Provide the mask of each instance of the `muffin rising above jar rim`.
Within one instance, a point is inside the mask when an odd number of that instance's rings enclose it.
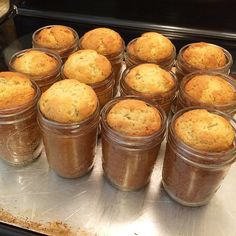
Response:
[[[127,85],[131,88],[139,92],[144,93],[152,94],[159,93],[164,93],[169,91],[174,88],[175,84],[175,82],[173,76],[167,71],[159,67],[158,65],[149,63],[144,63],[146,64],[141,64],[131,69],[125,77],[124,79]]]
[[[206,104],[213,105],[222,105],[229,104],[235,101],[236,101],[236,92],[232,85],[224,79],[219,76],[215,75],[211,75],[203,74],[201,75],[197,75],[193,77],[188,81],[184,87],[184,90],[186,94],[197,101],[202,102]]]
[[[50,87],[47,91],[43,93],[40,99],[39,104],[40,110],[46,118],[57,122],[66,123],[73,123],[80,122],[84,120],[93,114],[96,110],[98,105],[98,101],[97,97],[95,93],[91,87],[85,84],[73,79],[67,79],[69,80],[64,80],[57,82]]]
[[[234,130],[230,122],[223,117],[219,115],[210,112],[204,109],[197,109],[186,112],[176,119],[174,127],[177,137],[187,145],[191,147],[200,151],[213,152],[219,152],[228,150],[232,148],[234,144],[235,136]]]
[[[161,124],[162,120],[159,111],[155,107],[148,104],[143,101],[135,99],[126,99],[120,101],[113,106],[107,115],[107,122],[110,127],[114,130],[121,134],[131,136],[147,136],[152,134],[156,132],[161,128]]]
[[[96,28],[84,34],[80,41],[80,48],[83,49],[92,49],[103,55],[106,55],[117,54],[123,51],[124,47],[124,43],[120,35],[120,34],[113,30],[108,28]]]
[[[19,72],[30,75],[31,76],[46,76],[51,74],[57,69],[58,65],[58,61],[53,57],[49,55],[45,52],[35,49],[33,49],[23,53],[23,54],[18,56],[12,61],[12,65],[13,69]]]
[[[138,38],[137,39],[130,42],[127,47],[127,52],[132,56],[136,56],[139,60],[149,62],[155,62],[165,60],[165,59],[170,57],[172,54],[174,50],[174,46],[170,40],[162,34],[154,32],[148,32],[143,34]]]
[[[35,91],[29,78],[22,74],[15,72],[0,72],[0,110],[11,109],[12,109],[25,106],[31,102],[34,98],[36,94],[36,91]]]
[[[199,42],[197,43],[193,43],[183,51],[183,58],[185,62],[189,64],[191,66],[197,69],[215,69],[223,67],[227,64],[227,59],[223,50],[223,49],[216,45],[208,43],[203,42]]]
[[[80,50],[70,55],[66,62],[65,63],[63,70],[63,72],[67,79],[75,79],[82,83],[91,84],[95,83],[100,82],[106,79],[110,76],[112,72],[112,68],[111,64],[108,59],[104,56],[99,54],[94,50],[86,49],[88,50]]]

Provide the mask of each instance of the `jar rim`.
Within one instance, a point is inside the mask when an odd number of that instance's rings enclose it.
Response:
[[[180,97],[183,96],[193,101],[193,102],[200,103],[204,104],[204,106],[209,106],[217,109],[222,110],[235,106],[235,110],[236,108],[236,100],[234,100],[230,103],[224,104],[209,104],[201,102],[187,94],[184,88],[189,81],[196,76],[201,75],[207,75],[218,76],[223,79],[228,83],[229,83],[232,88],[236,94],[236,81],[230,76],[223,73],[218,72],[214,71],[204,70],[197,70],[197,71],[190,73],[184,76],[184,77],[180,83],[179,90],[179,95]]]
[[[48,55],[52,57],[57,61],[57,65],[55,69],[49,74],[42,76],[43,75],[38,75],[36,76],[28,73],[24,73],[20,72],[19,73],[26,75],[32,79],[30,80],[39,81],[40,81],[51,77],[60,74],[60,70],[62,65],[62,61],[60,55],[55,52],[49,49],[43,48],[29,48],[17,52],[13,54],[9,62],[9,70],[15,72],[19,72],[12,66],[13,62],[16,58],[20,57],[25,53],[29,52],[30,51],[38,51],[43,52]]]
[[[174,82],[174,87],[168,91],[164,92],[151,93],[143,92],[138,91],[129,86],[126,82],[125,79],[129,72],[134,68],[140,65],[145,64],[150,64],[157,65],[153,63],[139,63],[141,64],[134,65],[130,67],[128,67],[123,71],[122,76],[120,81],[120,85],[122,89],[127,90],[127,89],[131,90],[132,94],[138,95],[139,96],[143,96],[150,99],[155,98],[161,97],[159,98],[165,97],[165,95],[171,93],[175,94],[177,92],[178,88],[178,80],[176,76],[172,71],[164,70],[171,74],[172,78]]]
[[[39,99],[41,95],[41,91],[39,87],[34,80],[30,80],[35,91],[35,95],[31,101],[23,105],[19,106],[15,108],[5,109],[0,110],[0,117],[2,118],[6,118],[11,117],[17,115],[19,115],[29,110],[34,106],[35,106]]]
[[[165,113],[161,106],[157,105],[151,101],[145,98],[139,96],[129,95],[130,96],[119,97],[115,98],[110,101],[102,108],[101,113],[101,122],[102,128],[108,132],[113,139],[118,140],[120,144],[121,143],[126,146],[145,146],[147,142],[153,141],[157,136],[163,135],[161,142],[164,138],[166,129],[166,122],[167,118]],[[161,117],[161,128],[150,135],[142,136],[131,136],[123,134],[111,128],[106,121],[106,118],[108,113],[116,103],[122,100],[126,100],[127,99],[132,99],[144,101],[146,103],[156,108],[158,111]]]
[[[227,60],[227,62],[224,66],[220,67],[214,68],[205,69],[205,71],[212,71],[210,70],[219,71],[228,68],[229,68],[229,70],[233,63],[233,59],[232,56],[229,51],[222,47],[218,45],[210,43],[206,43],[208,44],[219,48],[223,51],[225,56]],[[184,60],[183,55],[184,51],[190,46],[195,43],[190,43],[188,44],[183,46],[179,51],[179,53],[177,57],[177,62],[184,63],[186,63],[187,68],[191,70],[193,69],[198,70],[199,70],[198,68],[194,67],[190,64]]]
[[[57,26],[61,26],[69,28],[70,30],[73,34],[74,35],[74,39],[71,45],[67,47],[53,48],[49,48],[47,49],[58,51],[59,53],[63,53],[67,51],[69,49],[75,45],[77,45],[77,44],[79,37],[78,33],[72,28],[68,26],[62,25],[49,25],[42,27],[38,29],[34,32],[32,36],[32,40],[33,44],[39,45],[36,41],[36,37],[38,33],[44,29],[51,28]],[[44,49],[45,47],[42,44],[42,46]],[[39,46],[35,47],[37,48],[41,46]]]
[[[231,125],[233,127],[234,131],[236,131],[236,121],[231,117],[225,113],[216,109],[202,106],[192,106],[180,110],[173,116],[171,121],[169,125],[169,131],[172,137],[174,137],[175,142],[179,143],[182,146],[178,146],[179,149],[191,155],[197,156],[200,160],[216,160],[217,156],[221,156],[223,161],[224,159],[229,160],[228,156],[234,153],[233,158],[234,159],[236,158],[235,153],[236,155],[236,133],[235,133],[234,138],[234,142],[233,147],[227,150],[222,151],[218,152],[210,152],[204,151],[194,148],[187,144],[182,141],[177,135],[175,131],[174,125],[177,119],[178,118],[186,112],[193,110],[199,109],[203,109],[208,111],[209,112],[219,115],[226,119]]]

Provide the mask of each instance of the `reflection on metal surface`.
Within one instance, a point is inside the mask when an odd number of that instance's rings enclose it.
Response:
[[[223,182],[222,186],[210,203],[206,206],[199,208],[190,208],[184,207],[172,201],[164,191],[161,185],[161,169],[165,145],[163,144],[149,185],[141,190],[136,192],[122,192],[114,188],[104,179],[101,166],[101,145],[99,144],[96,158],[96,162],[92,172],[81,178],[75,179],[64,179],[53,173],[48,166],[46,158],[44,153],[37,161],[26,167],[22,168],[17,168],[8,166],[4,163],[0,161],[0,205],[6,210],[15,215],[26,217],[30,220],[38,222],[61,221],[69,225],[75,230],[79,228],[87,232],[99,235],[115,236],[126,235],[124,236],[146,235],[150,236],[159,235],[163,236],[170,235],[199,235],[204,236],[215,235],[219,236],[224,235],[231,236],[235,235],[236,229],[236,207],[235,203],[236,195],[236,190],[234,184],[236,177],[236,166],[231,167],[229,174]]]

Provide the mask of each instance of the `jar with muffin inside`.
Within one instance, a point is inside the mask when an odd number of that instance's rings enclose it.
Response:
[[[32,48],[24,50],[15,53],[11,58],[9,62],[9,70],[17,72],[22,73],[29,77],[30,79],[35,81],[41,90],[43,92],[48,89],[51,85],[60,79],[60,73],[62,62],[59,56],[54,52],[47,49],[39,48]]]
[[[143,63],[154,63],[159,65],[162,69],[170,70],[174,66],[176,54],[176,48],[168,38],[161,34],[156,32],[146,32],[139,37],[132,40],[128,44],[126,48],[125,59],[126,65],[128,68],[135,65]]]
[[[181,81],[185,75],[194,72],[198,70],[206,70],[218,72],[225,74],[230,74],[230,69],[233,63],[232,55],[225,49],[217,45],[212,44],[203,42],[199,42],[197,43],[193,43],[186,45],[180,49],[176,62],[176,75],[179,81]]]
[[[165,70],[159,67],[158,65],[150,63],[139,64],[139,65],[128,68],[123,72],[120,84],[120,93],[122,96],[131,95],[135,95],[144,97],[151,100],[156,104],[159,104],[168,115],[171,108],[172,104],[176,97],[178,86],[177,80],[174,73]]]
[[[75,79],[81,82],[91,86],[94,90],[98,98],[99,102],[101,108],[109,101],[113,98],[113,96],[115,81],[110,61],[104,56],[99,54],[94,50],[86,49],[88,50],[80,50],[70,55],[68,59],[63,66],[61,71],[61,75],[62,79]]]
[[[99,111],[98,100],[95,93],[91,87],[76,80],[71,79],[60,81],[51,86],[40,98],[38,109],[38,121],[42,134],[45,150],[49,165],[55,173],[62,177],[69,178],[74,178],[82,176],[91,170],[93,166],[97,140],[99,117]]]
[[[32,40],[32,44],[33,48],[44,48],[52,50],[60,56],[63,62],[67,61],[68,56],[74,52],[78,49],[78,45],[79,37],[76,31],[70,27],[61,25],[49,25],[44,27],[40,28],[33,33]]]
[[[86,33],[80,38],[79,43],[79,48],[82,49],[92,49],[96,51],[100,54],[106,56],[109,61],[111,62],[114,75],[115,79],[114,95],[116,95],[118,90],[119,83],[121,76],[123,64],[123,58],[125,46],[125,44],[120,34],[113,30],[108,28],[96,28],[92,30],[91,30]]]
[[[183,108],[193,106],[202,106],[211,107],[224,112],[233,117],[236,113],[236,81],[231,77],[225,74],[216,72],[204,71],[197,71],[192,73],[185,76],[181,82],[177,99],[176,106],[177,111]]]
[[[101,134],[102,144],[102,164],[105,176],[112,185],[121,190],[126,191],[130,191],[137,190],[145,186],[149,182],[152,171],[157,158],[160,147],[165,135],[166,119],[166,115],[162,108],[143,98],[134,96],[127,96],[114,99],[105,105],[101,113],[101,124],[102,130]]]
[[[31,82],[25,75],[14,72],[0,72],[0,134],[0,158],[10,165],[19,166],[24,166],[32,162],[40,156],[42,149],[42,145],[40,131],[37,122],[37,103],[41,94],[40,90],[34,81]]]
[[[236,156],[235,137],[235,129],[236,125],[234,120],[226,114],[212,108],[190,107],[177,112],[174,116],[169,126],[169,130],[162,174],[162,183],[165,190],[172,199],[183,205],[192,207],[201,206],[207,204],[219,188],[231,165],[235,160]]]

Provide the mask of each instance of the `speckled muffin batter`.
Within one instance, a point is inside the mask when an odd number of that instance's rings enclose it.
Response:
[[[120,133],[125,135],[134,136],[145,136],[150,135],[159,130],[161,126],[161,119],[159,111],[154,107],[148,104],[143,101],[134,99],[126,99],[119,102],[112,107],[107,116],[107,122],[110,127]]]
[[[230,123],[223,117],[219,115],[211,113],[204,109],[195,109],[197,110],[192,110],[185,113],[176,119],[174,126],[175,131],[177,135],[183,142],[191,147],[201,151],[214,152],[218,152],[227,150],[232,148],[235,137],[234,130]]]
[[[94,113],[98,105],[97,97],[95,93],[91,87],[76,80],[68,79],[69,80],[64,80],[57,82],[50,87],[47,91],[43,93],[40,99],[39,104],[41,112],[49,119],[55,121],[63,123],[69,123],[78,122],[82,121],[87,118]]]

